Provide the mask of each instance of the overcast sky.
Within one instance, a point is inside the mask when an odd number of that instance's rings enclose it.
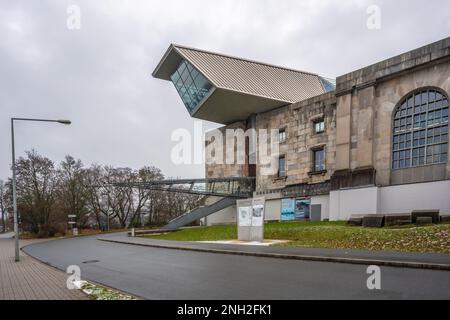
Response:
[[[202,177],[204,173],[203,165],[177,166],[171,163],[171,132],[178,128],[193,129],[193,123],[171,83],[151,78],[151,73],[171,42],[177,43],[313,72],[333,78],[369,64],[441,39],[450,35],[450,4],[449,0],[425,1],[397,0],[393,1],[243,0],[200,1],[168,0],[161,1],[45,0],[36,1],[0,0],[0,180],[10,175],[11,149],[9,118],[15,117],[67,118],[74,122],[71,126],[36,123],[17,123],[16,130],[17,157],[23,155],[25,150],[34,149],[58,162],[67,154],[79,158],[87,165],[94,163],[136,168],[146,165],[156,165],[169,177]],[[369,16],[365,11],[373,3],[381,8],[381,30],[369,30],[365,24]],[[78,5],[81,11],[81,28],[73,31],[67,28],[67,7],[73,4]],[[204,128],[212,128],[215,124],[205,123]]]

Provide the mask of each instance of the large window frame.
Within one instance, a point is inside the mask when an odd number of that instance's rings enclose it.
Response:
[[[280,155],[278,161],[278,177],[281,178],[286,178],[287,174],[286,165],[286,155]]]
[[[445,92],[438,88],[429,87],[421,88],[410,93],[404,97],[394,111],[393,116],[392,133],[391,166],[391,170],[398,170],[416,167],[446,163],[448,160],[448,129],[449,107],[449,99]]]
[[[204,75],[199,72],[192,64],[185,60],[183,60],[180,64],[175,72],[171,76],[171,80],[180,96],[188,111],[192,114],[211,92],[213,90],[213,86]]]
[[[287,139],[287,135],[286,128],[281,128],[283,129],[279,129],[278,134],[278,141],[281,145],[281,143],[285,143]]]
[[[325,119],[323,118],[319,119],[318,119],[314,121],[313,122],[313,129],[315,134],[320,134],[325,132]]]
[[[321,148],[316,148],[312,150],[313,166],[313,172],[322,172],[326,170],[325,147],[319,147]]]

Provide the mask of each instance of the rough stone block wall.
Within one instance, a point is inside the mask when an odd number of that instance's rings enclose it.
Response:
[[[240,121],[218,129],[222,134],[223,138],[222,143],[223,158],[223,163],[212,163],[214,154],[211,156],[206,153],[206,163],[205,167],[206,171],[206,178],[240,177],[244,176],[246,164],[226,164],[226,148],[227,142],[229,143],[232,141],[227,141],[226,132],[227,129],[239,129],[246,130],[246,121]],[[214,132],[206,132],[206,146],[212,141],[211,135],[212,136]],[[235,143],[235,155],[236,153],[237,143]]]
[[[286,178],[279,178],[277,174],[271,175],[261,175],[261,166],[257,165],[257,191],[281,188],[290,185],[306,183],[317,183],[329,180],[334,170],[335,162],[336,101],[334,94],[331,92],[300,102],[261,114],[257,114],[257,128],[270,130],[275,129],[286,129],[286,141],[280,145],[280,155],[285,155],[286,159]],[[321,147],[322,145],[325,149],[326,172],[318,175],[311,174],[313,170],[313,155],[312,148]],[[322,118],[325,120],[325,132],[317,135],[314,131],[314,121]]]

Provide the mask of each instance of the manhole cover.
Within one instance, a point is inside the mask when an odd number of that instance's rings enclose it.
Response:
[[[84,264],[88,264],[97,263],[101,261],[99,260],[90,260],[82,262]]]

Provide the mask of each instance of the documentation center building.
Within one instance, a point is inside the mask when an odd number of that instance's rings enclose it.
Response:
[[[450,37],[434,43],[340,76],[334,81],[309,72],[300,71],[177,45],[171,45],[155,70],[153,76],[173,83],[191,117],[223,124],[222,131],[228,129],[278,129],[280,146],[278,173],[269,176],[261,174],[263,168],[259,165],[249,164],[247,151],[247,164],[218,164],[206,165],[206,178],[238,177],[256,177],[255,196],[264,196],[266,200],[266,220],[292,220],[301,219],[324,220],[347,220],[352,214],[378,214],[405,213],[420,209],[439,209],[441,213],[450,213],[450,173],[448,128],[450,80]],[[236,209],[231,207],[206,217],[207,225],[236,222]]]

